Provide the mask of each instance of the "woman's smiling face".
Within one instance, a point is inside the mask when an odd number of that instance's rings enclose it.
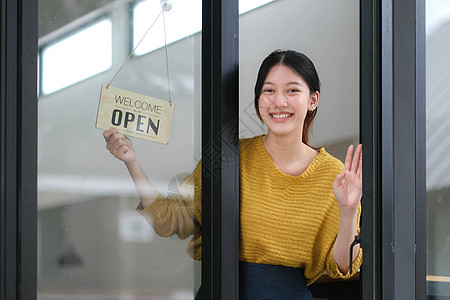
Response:
[[[269,134],[284,135],[294,134],[301,137],[305,118],[308,110],[315,109],[318,103],[319,97],[318,91],[311,95],[310,89],[306,81],[289,67],[282,64],[277,64],[269,72],[264,82],[258,103],[259,113],[264,123],[268,126]]]

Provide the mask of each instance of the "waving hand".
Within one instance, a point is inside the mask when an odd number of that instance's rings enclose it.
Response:
[[[333,184],[333,189],[336,199],[341,210],[356,211],[362,196],[362,146],[360,143],[357,147],[352,159],[353,145],[349,146],[346,156],[343,172],[337,176]]]

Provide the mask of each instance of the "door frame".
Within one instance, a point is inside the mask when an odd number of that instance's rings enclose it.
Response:
[[[361,271],[362,299],[395,299],[398,294],[424,300],[426,292],[426,227],[425,168],[425,0],[360,0],[360,34],[361,140],[364,146],[364,181],[362,223],[362,246],[364,250],[364,263]],[[36,299],[37,279],[37,29],[37,0],[1,0],[1,36],[0,169],[0,299]],[[207,294],[217,299],[238,299],[239,222],[238,81],[238,0],[203,0],[202,86],[202,139],[203,159],[204,201],[203,208],[203,249],[202,280]]]

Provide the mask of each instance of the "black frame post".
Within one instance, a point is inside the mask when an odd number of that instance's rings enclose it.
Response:
[[[360,140],[363,146],[363,187],[361,231],[361,244],[363,251],[363,264],[361,270],[361,283],[362,299],[366,300],[373,299],[379,299],[381,290],[380,279],[381,270],[380,261],[380,244],[381,239],[379,189],[380,184],[379,179],[379,138],[380,134],[378,117],[379,109],[378,105],[380,96],[379,92],[380,78],[380,49],[379,44],[380,0],[360,0]]]
[[[416,9],[415,14],[416,25],[415,29],[416,33],[415,44],[416,61],[415,86],[416,99],[415,104],[416,122],[415,165],[416,169],[415,184],[415,189],[416,199],[415,203],[416,215],[415,233],[416,245],[415,250],[416,268],[415,273],[416,295],[417,299],[426,299],[427,254],[426,235],[427,235],[426,224],[427,207],[426,202],[426,44],[425,15],[426,11],[425,0],[416,0],[415,5]]]
[[[238,0],[203,0],[202,59],[202,275],[203,299],[226,300],[239,299],[239,162],[238,127],[239,95],[238,90],[238,68],[239,64],[238,55]]]
[[[380,119],[381,123],[381,150],[380,155],[381,185],[382,261],[382,299],[425,299],[426,261],[426,240],[425,155],[425,6],[424,0],[382,0],[381,15],[383,22],[381,28],[382,66]]]
[[[375,299],[425,299],[426,289],[426,236],[425,133],[425,0],[360,0],[361,16],[361,137],[364,149],[364,173],[362,229],[362,247],[364,251],[364,261],[362,269],[362,291],[364,300]]]
[[[393,240],[394,216],[393,179],[394,174],[393,153],[393,91],[393,84],[392,79],[393,73],[392,16],[392,0],[381,0],[382,14],[386,18],[380,29],[380,44],[386,45],[383,49],[382,53],[381,66],[383,73],[381,80],[381,92],[380,111],[378,118],[382,119],[380,126],[380,130],[382,133],[380,140],[381,145],[380,150],[380,155],[382,158],[382,165],[380,165],[381,185],[381,189],[380,193],[382,204],[380,211],[382,218],[382,241],[381,258],[382,270],[381,268],[383,290],[381,296],[385,299],[393,299],[393,284],[389,284],[394,281],[394,257],[392,254],[394,250]]]
[[[1,172],[0,191],[0,300],[14,299],[23,300],[36,300],[37,288],[37,186],[37,96],[36,92],[37,72],[37,41],[38,37],[37,26],[37,1],[27,0],[16,1],[1,0],[1,19],[0,32],[1,42],[0,109],[0,168]]]

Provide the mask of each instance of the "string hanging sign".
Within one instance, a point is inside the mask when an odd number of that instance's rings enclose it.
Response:
[[[112,127],[118,128],[120,132],[126,135],[148,140],[164,144],[168,144],[170,137],[174,108],[171,97],[167,44],[164,13],[172,8],[171,3],[166,0],[161,0],[162,10],[140,40],[122,65],[108,84],[102,85],[97,115],[96,128],[107,130]],[[168,88],[168,101],[151,97],[111,86],[112,82],[128,61],[144,38],[161,15],[163,16],[166,65]]]

